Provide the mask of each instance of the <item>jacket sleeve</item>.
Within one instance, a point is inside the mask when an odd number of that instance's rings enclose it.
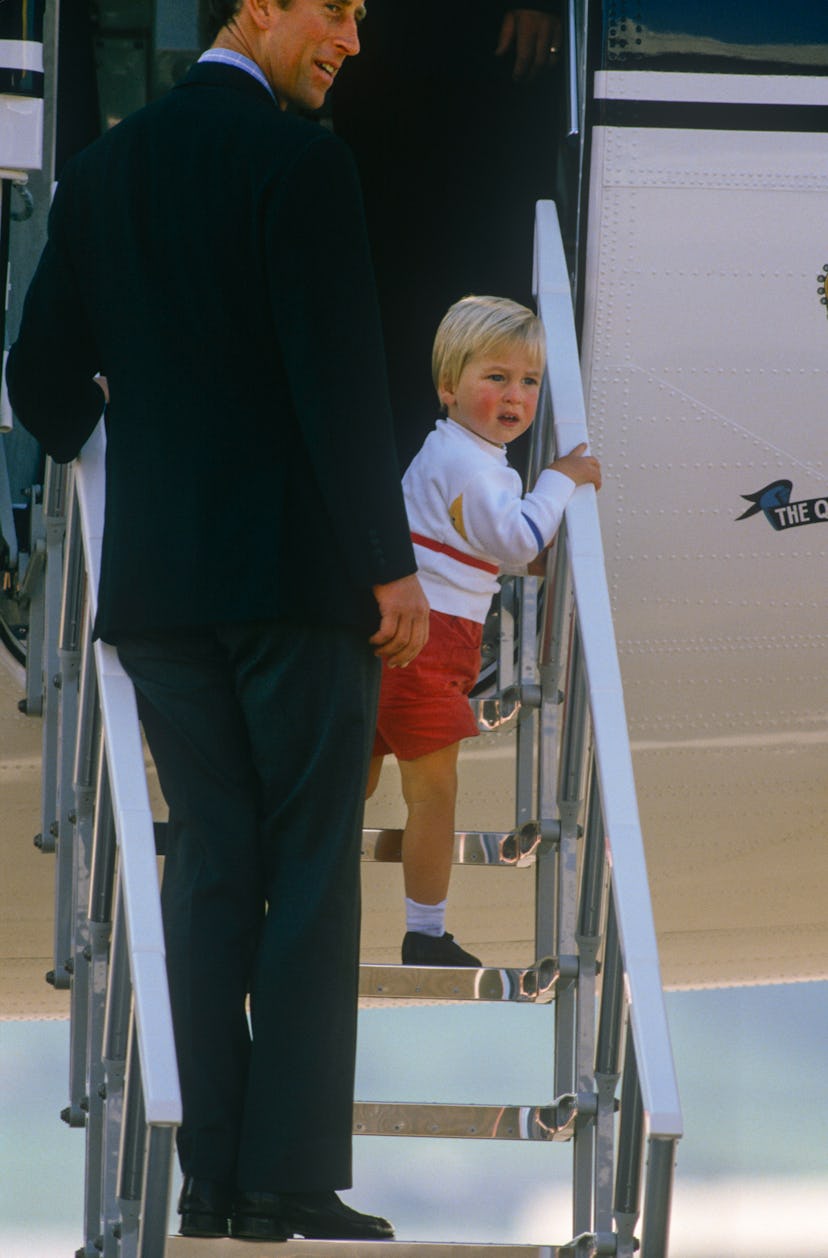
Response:
[[[266,224],[268,274],[274,322],[297,418],[319,490],[354,581],[359,586],[387,583],[417,570],[404,507],[387,384],[380,318],[358,178],[351,154],[344,143],[323,130],[274,189]]]
[[[103,391],[92,379],[102,366],[77,284],[63,230],[69,195],[63,183],[57,189],[49,218],[49,236],[25,299],[19,335],[8,356],[7,383],[11,405],[19,420],[57,462],[67,462],[76,456],[98,423],[104,407]]]

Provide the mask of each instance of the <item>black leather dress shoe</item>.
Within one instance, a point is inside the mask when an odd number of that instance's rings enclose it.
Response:
[[[240,1192],[236,1194],[230,1219],[229,1234],[233,1239],[278,1242],[287,1240],[289,1234],[281,1220],[281,1208],[282,1200],[279,1195],[261,1192]]]
[[[181,1216],[180,1234],[184,1236],[207,1238],[224,1237],[228,1235],[228,1226],[232,1200],[232,1190],[221,1183],[185,1176],[179,1198],[178,1211]]]
[[[403,965],[480,968],[482,963],[478,958],[464,950],[454,939],[453,935],[447,932],[438,937],[425,935],[419,932],[408,931],[404,937],[402,945],[402,961]]]
[[[236,1239],[280,1241],[299,1234],[307,1239],[356,1240],[388,1240],[394,1237],[393,1227],[386,1219],[358,1212],[342,1202],[334,1191],[279,1194],[247,1192],[237,1194],[230,1224],[230,1235]]]

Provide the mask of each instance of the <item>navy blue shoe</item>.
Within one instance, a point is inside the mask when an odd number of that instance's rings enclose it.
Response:
[[[310,1239],[353,1240],[388,1240],[394,1237],[393,1227],[386,1219],[358,1212],[342,1202],[333,1190],[323,1192],[285,1193],[241,1192],[237,1194],[230,1223],[230,1235],[235,1239],[265,1241],[282,1241],[295,1234]]]
[[[455,942],[452,934],[445,932],[441,937],[431,936],[418,932],[408,931],[404,937],[402,945],[402,961],[403,965],[453,967],[471,967],[480,968],[482,963],[479,959],[463,949]]]

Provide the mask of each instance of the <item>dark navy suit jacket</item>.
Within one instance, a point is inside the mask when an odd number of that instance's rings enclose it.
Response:
[[[27,297],[19,337],[8,362],[8,389],[17,416],[57,461],[73,459],[94,428],[102,406],[94,372],[106,374],[112,396],[107,412],[107,504],[97,633],[109,641],[126,632],[274,618],[375,629],[378,615],[370,588],[416,570],[400,490],[385,377],[383,349],[359,185],[347,146],[320,125],[279,110],[265,89],[244,70],[202,62],[168,95],[126,119],[67,164],[52,206],[48,241]]]

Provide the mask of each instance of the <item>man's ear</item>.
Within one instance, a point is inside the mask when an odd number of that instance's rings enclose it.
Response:
[[[257,28],[264,30],[268,28],[270,24],[270,11],[272,7],[272,0],[242,0],[240,7],[240,11],[245,10]]]

